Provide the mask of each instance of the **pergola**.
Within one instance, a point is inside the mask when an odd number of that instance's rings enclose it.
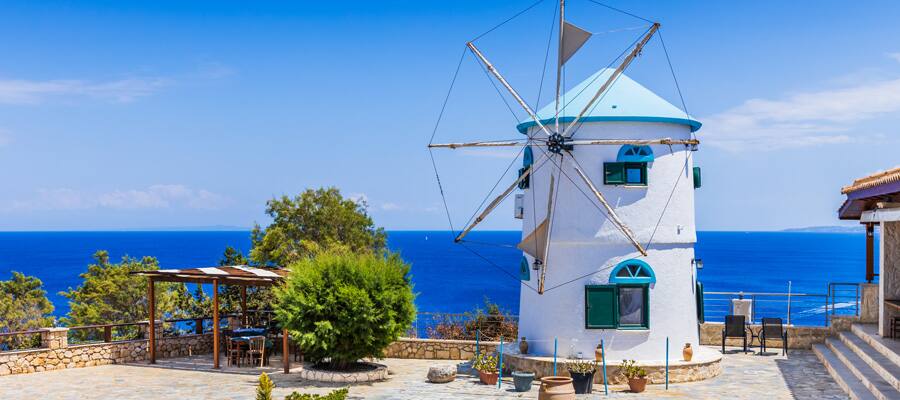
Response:
[[[250,286],[271,286],[283,281],[290,271],[283,269],[263,269],[240,265],[236,266],[226,266],[184,269],[165,269],[134,272],[134,274],[148,277],[149,282],[148,289],[149,317],[149,355],[151,364],[156,363],[156,309],[155,282],[173,282],[211,284],[213,291],[213,368],[220,369],[219,293],[219,285],[232,285],[239,286],[241,290],[241,303],[242,321],[246,323],[247,319],[246,288]],[[282,333],[282,349],[284,373],[289,373],[290,364],[289,357],[288,334],[285,328]]]

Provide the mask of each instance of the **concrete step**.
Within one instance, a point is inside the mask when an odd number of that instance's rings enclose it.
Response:
[[[873,400],[877,399],[863,384],[843,363],[834,353],[829,347],[823,344],[812,344],[813,351],[828,371],[838,384],[849,396],[853,400]]]
[[[884,338],[877,334],[877,325],[873,324],[853,324],[851,327],[851,332],[863,340],[897,366],[900,367],[900,341],[888,338]]]
[[[847,332],[840,332],[839,337],[842,343],[843,343],[866,363],[888,383],[892,385],[895,389],[900,390],[900,367],[893,363],[890,359],[879,352],[867,342],[854,334]]]
[[[900,392],[885,380],[872,368],[841,341],[835,338],[827,338],[826,345],[833,353],[856,378],[879,400],[887,400],[900,398]]]

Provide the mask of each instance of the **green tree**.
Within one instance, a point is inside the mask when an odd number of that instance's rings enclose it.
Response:
[[[42,283],[38,278],[13,271],[11,280],[0,281],[0,332],[22,331],[55,326],[55,319],[51,314],[55,308],[46,296],[46,291],[42,289]],[[33,347],[40,343],[40,338],[36,336],[18,336],[0,339],[0,348],[7,346],[14,348],[26,348]]]
[[[263,230],[257,224],[253,229],[251,236],[253,246],[250,256],[251,260],[260,265],[286,266],[322,250],[338,246],[354,252],[376,252],[385,248],[386,238],[383,228],[376,228],[367,211],[367,204],[363,201],[346,200],[336,187],[315,189],[309,189],[294,198],[286,196],[271,199],[267,203],[266,214],[273,218],[273,222]]]
[[[385,348],[410,328],[415,316],[414,295],[408,274],[410,267],[396,254],[355,253],[327,251],[291,264],[292,272],[283,285],[275,287],[275,317],[299,343],[307,359],[319,363],[328,360],[331,368],[345,369],[362,357],[381,357]]]
[[[87,271],[79,275],[83,280],[82,285],[59,294],[69,299],[70,311],[63,321],[69,326],[117,323],[130,323],[148,319],[148,278],[130,273],[158,269],[158,261],[152,257],[135,258],[124,256],[119,263],[110,263],[108,252],[100,250],[94,254],[95,263],[89,265]],[[156,283],[156,293],[158,318],[184,315],[179,305],[184,303],[183,299],[179,302],[179,296],[183,296],[188,292],[182,284]]]

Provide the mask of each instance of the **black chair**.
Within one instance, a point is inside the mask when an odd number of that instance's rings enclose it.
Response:
[[[725,327],[722,332],[722,353],[725,354],[725,343],[727,338],[735,338],[739,337],[743,339],[743,351],[748,353],[747,340],[746,316],[741,315],[725,315]]]
[[[781,318],[762,318],[762,327],[759,334],[761,350],[761,354],[766,352],[766,339],[782,339],[782,348],[783,352],[782,355],[786,355],[786,352],[788,343],[787,332],[783,325]]]
[[[896,316],[891,317],[890,329],[889,327],[890,334],[890,338],[895,339],[897,338],[897,332],[900,331],[900,317]]]

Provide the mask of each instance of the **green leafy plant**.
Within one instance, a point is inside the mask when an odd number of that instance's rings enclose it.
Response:
[[[383,350],[411,326],[415,316],[414,296],[408,272],[410,267],[395,254],[378,255],[371,253],[354,254],[346,252],[328,251],[292,264],[291,273],[283,285],[276,288],[275,317],[291,334],[300,346],[306,359],[331,369],[342,370],[350,368],[359,359],[369,357],[378,358],[383,356]]]
[[[637,366],[635,360],[624,360],[620,368],[620,369],[625,377],[629,379],[637,379],[646,378],[648,372],[642,367]]]
[[[52,314],[54,307],[47,297],[41,281],[35,277],[12,271],[12,278],[7,281],[0,281],[0,332],[6,332],[23,331],[54,326],[55,320]],[[14,336],[0,337],[0,350],[32,348],[40,345],[40,337],[36,335],[18,335]]]
[[[584,360],[574,360],[566,362],[566,368],[570,373],[587,374],[591,374],[597,371],[598,367],[594,361]]]
[[[253,229],[251,235],[253,246],[249,259],[260,265],[286,266],[323,250],[338,246],[354,252],[379,252],[386,247],[386,235],[383,228],[376,228],[371,218],[367,213],[367,204],[362,200],[356,200],[343,197],[337,187],[309,189],[292,198],[287,196],[272,199],[267,202],[266,212],[274,221],[263,230],[258,224]]]
[[[462,340],[476,340],[476,331],[480,333],[481,340],[497,340],[501,337],[514,338],[518,336],[518,321],[508,311],[502,310],[498,304],[491,302],[489,298],[485,297],[484,302],[484,308],[478,307],[473,311],[458,315],[439,315],[435,318],[436,322],[433,326],[427,327],[426,332],[428,338]]]
[[[272,391],[275,386],[274,384],[266,373],[262,373],[259,378],[256,394],[256,400],[272,400]]]
[[[499,371],[498,364],[498,357],[495,355],[487,353],[482,353],[477,355],[471,360],[472,368],[478,371],[489,373],[496,373]]]
[[[285,400],[345,400],[348,394],[348,388],[343,388],[331,392],[325,395],[311,394],[301,394],[297,392],[294,392],[289,395],[285,397]]]

